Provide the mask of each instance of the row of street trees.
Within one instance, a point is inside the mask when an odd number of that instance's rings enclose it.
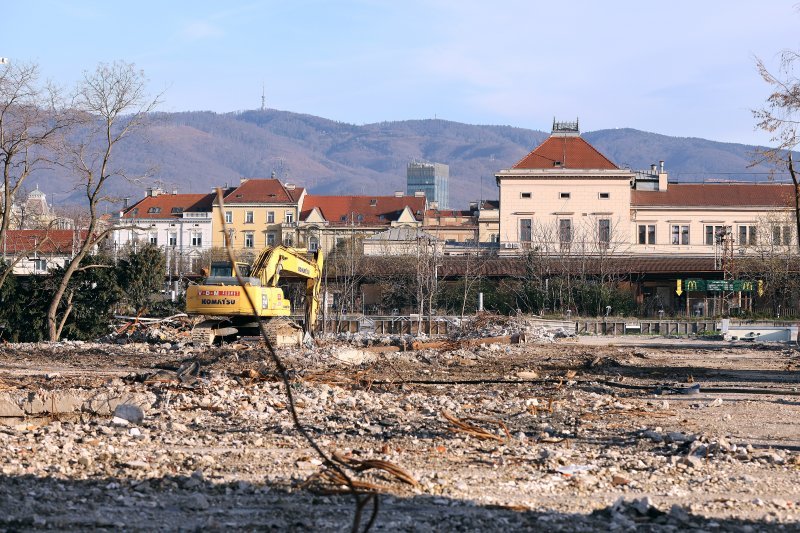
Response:
[[[109,265],[90,257],[114,227],[100,223],[103,203],[117,200],[108,196],[108,183],[117,179],[132,179],[125,170],[114,165],[114,154],[122,140],[139,129],[158,102],[158,97],[152,98],[145,93],[145,75],[130,64],[118,62],[111,64],[100,64],[94,71],[86,72],[77,87],[71,92],[42,81],[37,65],[15,64],[0,67],[0,167],[3,171],[2,198],[0,209],[0,250],[6,241],[11,222],[13,201],[30,176],[38,169],[55,168],[72,182],[75,189],[82,192],[85,221],[81,228],[81,238],[74,255],[65,266],[52,274],[44,285],[36,290],[48,301],[44,327],[49,340],[56,341],[63,335],[82,292],[72,278],[90,275],[87,271],[106,269]],[[0,292],[9,293],[11,266],[20,260],[18,256],[2,269],[0,276]]]

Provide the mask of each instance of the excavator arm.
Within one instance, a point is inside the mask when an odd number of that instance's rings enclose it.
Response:
[[[320,249],[315,253],[313,259],[308,259],[306,249],[281,246],[275,246],[263,250],[252,264],[251,276],[258,277],[264,287],[276,287],[282,275],[294,278],[306,279],[305,320],[306,331],[312,332],[317,320],[322,279],[323,255]]]

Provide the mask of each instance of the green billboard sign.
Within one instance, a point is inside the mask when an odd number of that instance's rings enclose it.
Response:
[[[758,282],[749,280],[709,280],[689,278],[683,284],[683,290],[687,292],[701,292],[705,291],[714,292],[754,292],[758,287]]]

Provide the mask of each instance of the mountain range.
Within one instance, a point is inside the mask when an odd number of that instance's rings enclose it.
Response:
[[[545,139],[549,133],[509,126],[466,124],[438,119],[412,120],[355,125],[304,114],[269,109],[220,114],[202,111],[153,114],[146,128],[117,147],[114,166],[125,169],[128,175],[143,175],[151,170],[150,178],[133,181],[117,180],[108,192],[135,201],[143,196],[145,187],[156,186],[185,193],[211,192],[213,187],[238,184],[241,178],[275,178],[306,187],[314,194],[386,195],[405,190],[406,165],[412,160],[444,163],[450,166],[450,207],[466,208],[471,201],[498,198],[493,174],[514,164]],[[697,138],[681,138],[624,128],[586,132],[582,136],[619,166],[641,171],[663,159],[671,180],[682,181],[724,180],[757,181],[769,179],[769,168],[764,165],[750,166],[755,157],[755,146],[718,142]],[[57,205],[80,202],[80,196],[73,187],[65,187],[64,177],[53,170],[37,172],[27,184],[37,184]]]

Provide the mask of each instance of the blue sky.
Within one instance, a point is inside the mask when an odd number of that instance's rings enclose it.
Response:
[[[264,85],[268,107],[358,124],[394,120],[437,118],[475,124],[501,124],[548,131],[554,117],[564,120],[579,118],[583,131],[628,127],[670,135],[755,144],[768,143],[768,136],[755,130],[751,110],[763,103],[769,91],[755,70],[755,56],[777,66],[778,53],[785,48],[800,49],[798,0],[772,0],[768,2],[673,0],[667,2],[599,1],[348,0],[231,1],[43,1],[6,3],[0,23],[0,55],[14,61],[38,63],[45,77],[69,87],[100,62],[122,60],[133,63],[147,74],[151,94],[163,92],[162,111],[205,110],[224,112],[259,108]]]

